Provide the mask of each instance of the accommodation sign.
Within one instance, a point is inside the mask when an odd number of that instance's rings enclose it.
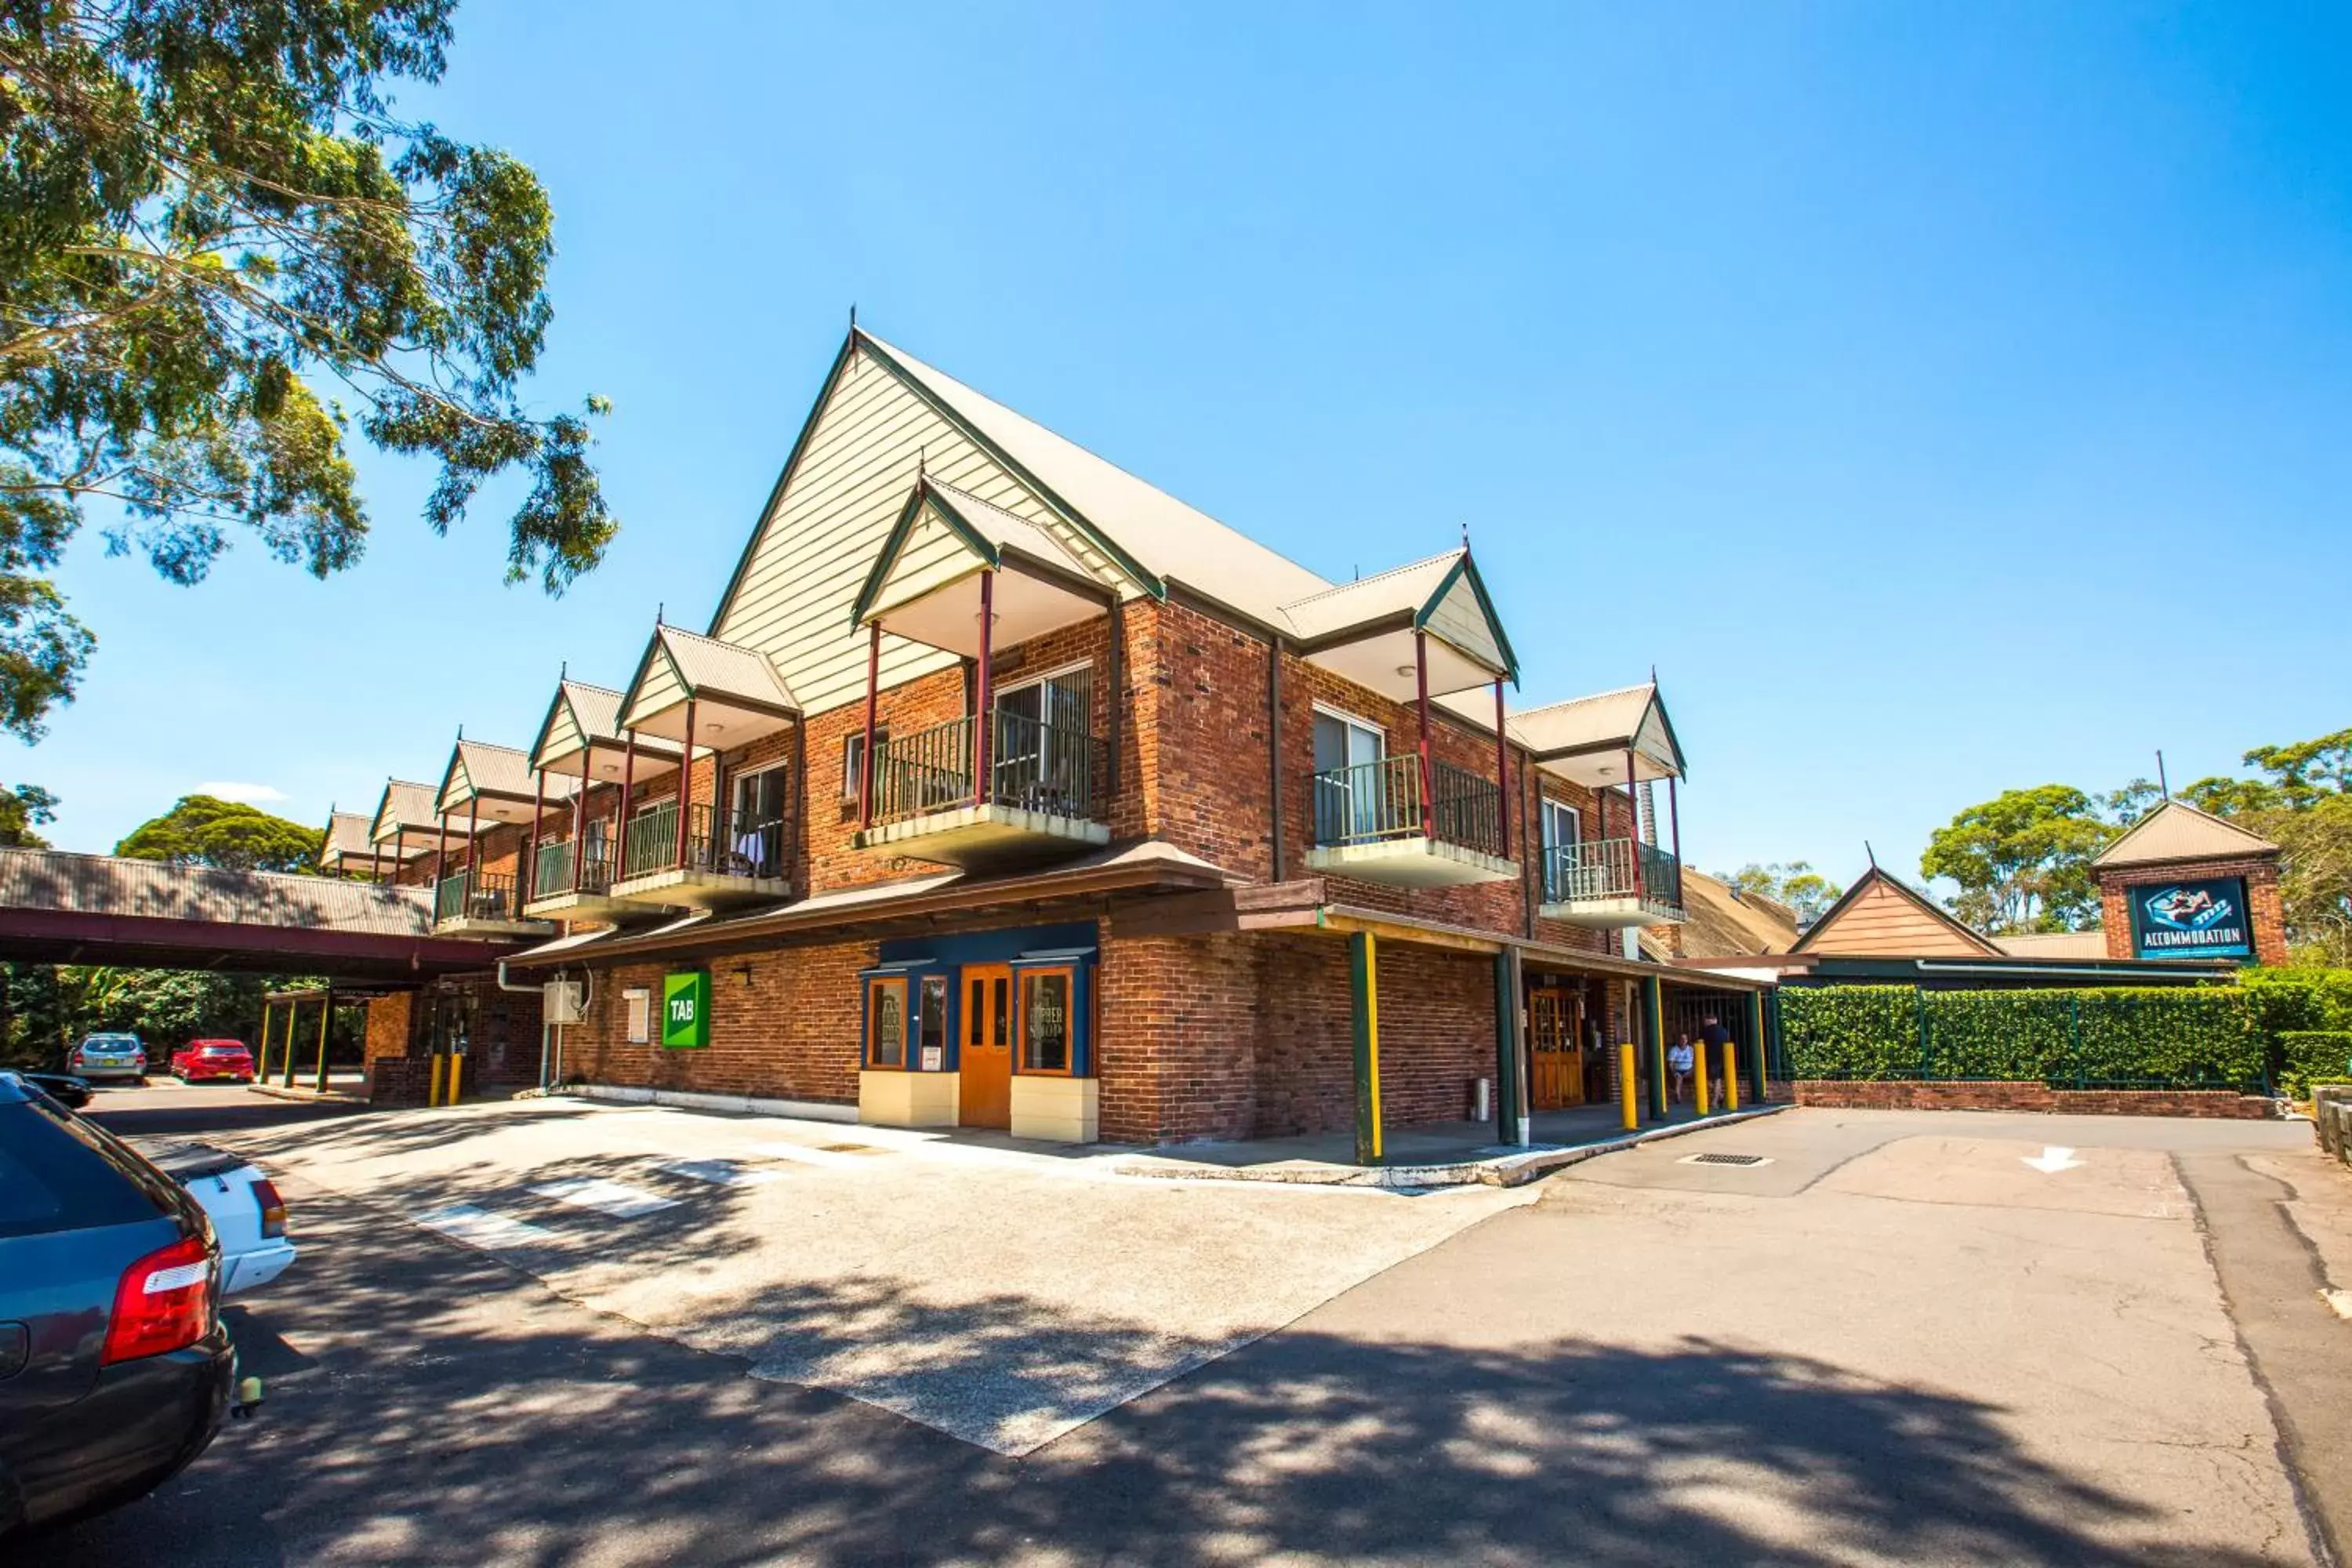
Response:
[[[2134,955],[2141,959],[2191,958],[2252,958],[2253,952],[2243,879],[2231,878],[2138,886],[2128,890]]]
[[[671,973],[664,977],[662,1044],[665,1048],[701,1048],[709,1044],[710,982],[707,971]]]

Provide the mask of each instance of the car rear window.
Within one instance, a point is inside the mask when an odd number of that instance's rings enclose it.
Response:
[[[205,1046],[202,1049],[202,1054],[215,1057],[238,1056],[246,1054],[246,1047],[237,1044],[216,1044]]]
[[[0,1105],[0,1238],[150,1220],[166,1210],[153,1190],[154,1179],[108,1145],[107,1137],[42,1098]]]

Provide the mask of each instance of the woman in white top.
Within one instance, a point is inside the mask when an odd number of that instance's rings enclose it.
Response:
[[[1671,1103],[1682,1104],[1690,1086],[1691,1076],[1695,1068],[1695,1051],[1689,1034],[1685,1031],[1678,1034],[1666,1054],[1666,1063],[1669,1072]]]

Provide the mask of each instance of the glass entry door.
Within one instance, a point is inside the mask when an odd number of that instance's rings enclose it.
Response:
[[[733,782],[732,816],[727,827],[729,859],[728,869],[734,874],[772,879],[782,875],[782,822],[785,806],[787,771],[781,765],[738,776]]]
[[[1064,811],[1087,795],[1088,781],[1081,776],[1089,763],[1092,709],[1092,668],[1086,666],[1002,690],[996,696],[991,789],[993,800],[1042,811]]]
[[[1381,730],[1330,713],[1318,711],[1314,714],[1315,822],[1318,844],[1349,844],[1380,836],[1383,821],[1384,771],[1381,768],[1385,741]]]

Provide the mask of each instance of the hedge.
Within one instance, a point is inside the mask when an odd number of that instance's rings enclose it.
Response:
[[[2236,988],[2112,988],[2037,991],[1924,991],[1907,985],[1787,988],[1780,999],[1789,1068],[1796,1078],[2007,1079],[2087,1085],[2263,1087],[2272,1042],[2245,991]]]
[[[2312,1083],[2342,1078],[2352,1069],[2352,1029],[2286,1030],[2278,1035],[2281,1060],[2280,1083],[2282,1091],[2298,1100],[2307,1097]]]

